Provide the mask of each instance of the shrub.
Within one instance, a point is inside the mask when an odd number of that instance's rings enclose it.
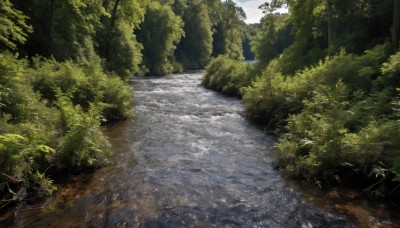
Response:
[[[241,88],[248,86],[252,82],[253,68],[250,64],[245,64],[242,62],[237,60],[233,60],[225,56],[219,56],[211,61],[207,67],[206,67],[204,75],[202,79],[202,84],[206,87],[218,91],[231,96],[236,96],[241,97]]]
[[[344,123],[346,116],[346,103],[343,98],[346,90],[345,86],[340,82],[335,90],[328,87],[321,88],[321,91],[316,91],[313,98],[305,101],[305,107],[300,114],[290,116],[287,128],[289,131],[285,136],[280,139],[277,146],[280,152],[279,157],[281,164],[285,167],[288,174],[292,176],[299,176],[308,179],[319,177],[324,178],[333,176],[335,172],[337,165],[341,163],[340,156],[340,149],[342,137],[348,132],[344,127]]]
[[[90,105],[88,112],[86,114],[79,105],[74,106],[69,98],[59,94],[58,98],[57,105],[61,113],[61,119],[63,128],[64,136],[61,138],[55,158],[55,163],[58,163],[60,167],[73,167],[77,168],[88,167],[93,167],[102,165],[106,162],[106,158],[110,155],[111,149],[107,140],[99,128],[101,121],[100,115],[101,111],[96,105]]]
[[[328,86],[334,88],[340,80],[345,84],[349,92],[344,95],[351,99],[357,99],[357,94],[363,96],[373,89],[372,79],[379,75],[380,65],[385,59],[384,46],[379,46],[367,52],[361,56],[355,56],[351,54],[347,54],[343,51],[332,57],[328,57],[314,66],[298,72],[292,76],[284,76],[280,71],[280,59],[276,59],[270,62],[260,77],[255,80],[254,83],[243,90],[243,95],[246,115],[251,119],[265,124],[271,128],[284,125],[289,114],[297,114],[303,107],[303,100],[312,98],[317,90],[322,86]],[[376,93],[384,103],[385,102],[384,93],[380,94]]]
[[[38,162],[47,154],[54,153],[53,149],[44,145],[38,144],[37,143],[17,134],[2,134],[0,137],[0,193],[2,196],[2,201],[0,202],[0,206],[3,206],[10,202],[23,199],[27,197],[26,194],[29,189],[33,190],[40,196],[47,196],[57,189],[52,186],[52,181],[45,176],[45,174],[40,171],[40,165]]]
[[[71,94],[74,104],[78,104],[85,108],[88,108],[89,102],[93,102],[98,96],[96,89],[99,79],[95,73],[92,81],[87,75],[86,75],[83,68],[71,61],[67,61],[62,63],[56,61],[52,59],[42,61],[36,58],[34,67],[31,71],[31,75],[33,76],[33,81],[34,89],[42,94],[43,98],[54,102],[56,99],[56,91],[59,90],[65,94]]]
[[[16,60],[17,56],[14,56],[8,53],[0,53],[0,115],[9,114],[13,122],[21,122],[28,118],[29,118],[30,112],[32,108],[36,108],[31,103],[36,103],[37,97],[33,92],[31,88],[25,82],[23,77],[24,69],[26,66],[26,62]]]
[[[29,68],[25,60],[19,60],[15,56],[6,53],[0,55],[0,195],[1,199],[0,206],[26,198],[30,194],[34,192],[34,196],[47,196],[56,190],[46,172],[50,166],[62,169],[78,170],[88,167],[96,167],[104,164],[111,152],[109,143],[100,130],[100,124],[105,120],[102,114],[110,120],[126,118],[130,113],[132,89],[118,77],[108,77],[101,68],[100,60],[96,58],[84,61],[79,65],[71,61],[61,63],[51,60],[34,59],[33,68]]]
[[[262,75],[254,81],[252,85],[247,87],[242,90],[246,116],[252,120],[266,124],[267,127],[272,128],[283,124],[290,113],[296,113],[303,107],[302,100],[310,96],[312,91],[315,86],[318,69],[316,68],[309,69],[300,73],[293,77],[287,77],[282,75],[277,69],[277,61],[273,60],[264,71]]]
[[[103,114],[108,121],[124,119],[130,116],[131,100],[133,96],[133,92],[132,88],[117,76],[109,76],[105,74],[100,65],[100,60],[94,59],[84,62],[80,65],[70,61],[60,63],[53,60],[45,60],[35,59],[34,68],[30,72],[35,90],[39,91],[45,99],[55,102],[56,98],[56,91],[59,90],[64,94],[69,94],[74,105],[80,105],[83,110],[88,110],[91,103],[105,103],[106,107]]]
[[[355,72],[349,68],[347,71],[342,64],[333,64],[329,61],[322,65],[323,69],[319,79],[320,84],[315,84],[310,97],[306,98],[303,102],[304,106],[299,113],[290,116],[287,128],[288,133],[281,137],[277,145],[279,153],[279,160],[286,173],[290,176],[300,177],[315,181],[328,183],[349,178],[353,176],[364,177],[364,181],[375,181],[373,193],[381,195],[385,192],[385,180],[398,180],[399,171],[398,167],[400,154],[400,126],[398,120],[398,99],[395,95],[393,85],[384,82],[396,74],[396,55],[392,56],[387,62],[382,64],[382,75],[377,75],[379,67],[371,64],[372,70],[367,74],[363,74],[365,67],[377,54],[383,58],[383,52],[376,48],[370,52],[366,52],[363,56],[356,57],[346,56],[344,60],[353,62],[349,65],[354,65],[356,77],[362,78],[368,82],[356,84],[348,73],[344,73],[342,77],[335,76],[339,82],[335,87],[331,87],[331,80],[334,75],[327,76],[327,72],[332,72],[337,68],[342,68],[337,72]]]
[[[108,79],[101,84],[99,89],[102,91],[102,97],[101,102],[106,104],[103,110],[102,115],[108,120],[118,120],[125,119],[131,115],[131,111],[133,94],[133,90],[131,86],[125,83],[117,77],[113,77]]]

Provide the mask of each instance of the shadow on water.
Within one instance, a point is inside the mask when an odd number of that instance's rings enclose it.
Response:
[[[240,100],[226,97],[205,89],[198,84],[202,73],[198,71],[158,78],[148,78],[134,79],[135,101],[134,118],[106,126],[104,131],[108,136],[115,152],[114,156],[110,159],[110,165],[93,173],[76,176],[69,185],[60,186],[57,194],[40,205],[18,208],[0,217],[0,227],[29,227],[313,227],[396,226],[397,220],[393,218],[393,213],[381,206],[366,207],[362,201],[351,201],[343,202],[343,196],[336,197],[334,192],[328,194],[308,186],[285,180],[281,177],[280,172],[273,167],[274,158],[269,149],[276,140],[245,120],[241,114],[243,105]]]

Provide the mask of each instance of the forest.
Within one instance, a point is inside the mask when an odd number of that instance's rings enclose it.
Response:
[[[131,117],[133,91],[130,81],[132,76],[159,76],[196,69],[205,69],[202,83],[205,87],[243,99],[246,117],[280,136],[275,149],[279,166],[287,176],[307,180],[321,187],[344,184],[364,187],[369,194],[379,197],[400,198],[400,54],[399,50],[400,16],[400,0],[359,0],[355,1],[335,0],[274,0],[259,7],[265,14],[260,24],[246,25],[244,11],[231,0],[93,0],[1,0],[0,8],[0,209],[22,202],[49,196],[56,191],[55,182],[64,176],[103,166],[112,154],[111,146],[102,131],[101,126]],[[255,56],[257,64],[243,64],[243,59],[250,59]],[[280,14],[275,11],[283,6],[289,9],[288,13]]]

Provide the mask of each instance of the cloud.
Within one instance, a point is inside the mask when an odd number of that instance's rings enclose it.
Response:
[[[263,15],[262,11],[258,9],[259,6],[265,2],[265,0],[233,0],[238,6],[242,7],[246,14],[247,18],[246,23],[258,23],[263,16]]]
[[[264,16],[264,15],[260,9],[257,8],[268,0],[233,0],[238,6],[242,7],[246,14],[247,18],[246,23],[259,23],[261,18]],[[287,12],[287,10],[283,9],[282,10],[278,10],[278,11],[283,12]]]

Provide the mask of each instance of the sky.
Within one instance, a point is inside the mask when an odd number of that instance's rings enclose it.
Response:
[[[233,0],[238,6],[242,7],[246,14],[247,18],[246,23],[259,23],[261,18],[263,17],[263,15],[262,11],[258,9],[259,6],[268,1],[269,2],[268,0]],[[278,11],[283,12],[288,11],[284,9],[283,9]]]

